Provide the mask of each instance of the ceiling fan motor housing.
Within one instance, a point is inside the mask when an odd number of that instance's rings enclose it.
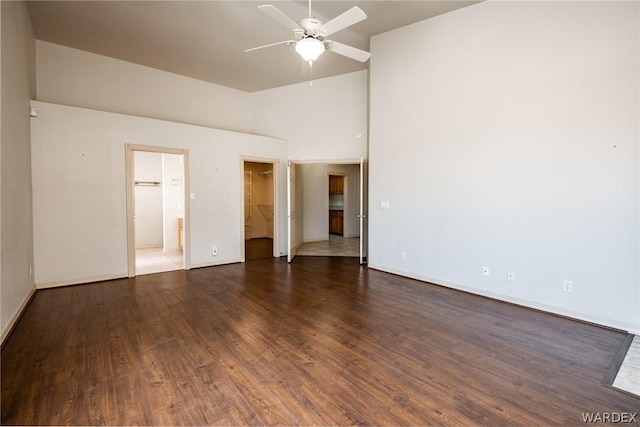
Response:
[[[303,18],[298,24],[304,29],[306,34],[317,37],[324,37],[326,34],[326,32],[321,21],[315,18]]]

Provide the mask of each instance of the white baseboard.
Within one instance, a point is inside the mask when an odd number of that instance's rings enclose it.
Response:
[[[136,246],[135,248],[136,250],[145,249],[159,249],[163,248],[163,244],[161,243],[159,244],[153,244]]]
[[[447,283],[427,277],[411,274],[401,271],[387,268],[373,264],[368,264],[369,268],[420,281],[473,294],[544,312],[593,324],[608,328],[620,330],[636,335],[640,335],[640,326],[616,321],[567,310],[557,307],[491,292],[485,291],[456,284]]]
[[[36,289],[43,289],[67,286],[83,284],[102,281],[112,280],[126,278],[128,277],[128,273],[125,272],[121,274],[109,275],[98,276],[83,278],[70,279],[55,281],[44,282],[40,283],[36,283]]]
[[[21,303],[18,309],[11,318],[7,325],[2,332],[0,341],[3,346],[6,339],[10,334],[30,302],[36,291],[35,287],[30,290]]]
[[[190,269],[199,268],[211,267],[230,264],[240,263],[244,261],[241,259],[232,259],[230,260],[226,260],[218,262],[209,263],[205,263],[191,264]]]

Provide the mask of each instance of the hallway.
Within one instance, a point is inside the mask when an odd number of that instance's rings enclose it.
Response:
[[[358,257],[360,249],[359,247],[360,243],[359,237],[351,237],[347,238],[335,235],[330,235],[328,240],[303,243],[296,252],[296,255],[301,256],[330,256],[353,257]]]

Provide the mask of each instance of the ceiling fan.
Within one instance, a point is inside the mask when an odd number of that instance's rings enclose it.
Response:
[[[327,39],[326,37],[368,18],[366,14],[359,7],[355,6],[324,24],[319,20],[313,17],[311,13],[311,0],[309,0],[309,17],[296,22],[272,5],[260,5],[258,9],[294,32],[294,39],[265,45],[245,50],[247,52],[279,45],[295,46],[296,52],[311,66],[325,50],[365,63],[370,57],[370,53],[363,50]]]

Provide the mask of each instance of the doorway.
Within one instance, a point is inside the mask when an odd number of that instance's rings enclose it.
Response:
[[[274,236],[276,236],[274,218],[275,206],[274,202],[275,196],[274,163],[268,163],[245,160],[243,164],[243,213],[244,235],[244,261],[275,257],[276,252]]]
[[[153,147],[126,145],[128,253],[129,277],[188,268],[188,212],[189,200],[186,196],[188,187],[188,158],[186,150],[181,150]]]
[[[299,242],[292,251],[295,255],[308,256],[328,256],[359,257],[361,263],[366,263],[366,162],[362,160],[358,163],[297,163],[296,168],[296,181],[301,188],[302,202],[296,201],[298,223],[297,227],[300,231]]]

